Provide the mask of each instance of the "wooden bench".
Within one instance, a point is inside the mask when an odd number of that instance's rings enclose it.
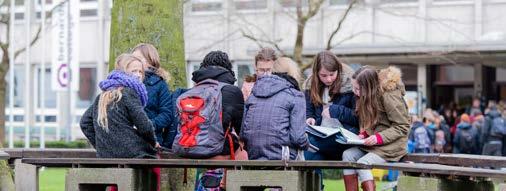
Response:
[[[442,153],[440,154],[409,154],[402,158],[401,162],[429,163],[434,164],[452,165],[456,166],[479,167],[505,168],[506,168],[506,157],[492,156],[479,155],[459,154],[452,154]]]
[[[316,168],[368,168],[368,166],[362,164],[339,161],[241,161],[219,160],[201,160],[179,159],[116,159],[94,158],[26,158],[21,160],[24,165],[32,165],[33,169],[38,166],[59,167],[71,167],[67,175],[66,190],[87,190],[81,185],[107,185],[116,184],[124,190],[138,190],[147,189],[152,184],[146,183],[140,186],[139,182],[150,182],[145,180],[135,179],[142,174],[147,174],[141,169],[147,169],[155,167],[168,168],[225,168],[229,169],[227,177],[227,187],[230,190],[239,190],[245,187],[278,187],[287,190],[319,190],[319,179],[313,171]],[[34,187],[38,186],[36,182],[33,182]],[[95,189],[98,187],[88,188]],[[116,179],[110,177],[117,177]]]
[[[400,178],[399,182],[400,190],[413,189],[413,184],[402,184],[406,182],[416,182],[411,178],[418,178],[418,183],[423,182],[440,181],[434,184],[441,185],[451,179],[462,180],[474,180],[481,183],[490,183],[489,178],[495,178],[503,181],[506,176],[506,172],[497,170],[473,168],[474,167],[489,167],[498,168],[506,166],[506,158],[500,157],[452,154],[410,154],[397,163],[391,163],[367,165],[337,161],[227,161],[176,159],[99,159],[95,157],[95,151],[90,149],[85,150],[79,149],[49,149],[45,150],[35,149],[19,149],[15,150],[4,150],[11,155],[11,158],[18,159],[18,164],[22,163],[25,167],[15,169],[35,169],[39,166],[58,167],[69,167],[75,171],[83,169],[143,169],[155,167],[170,168],[228,168],[232,175],[226,178],[232,178],[230,182],[241,182],[245,173],[250,177],[256,177],[260,174],[282,172],[276,177],[285,178],[289,173],[296,174],[299,178],[298,182],[305,182],[303,186],[306,190],[315,190],[317,177],[312,173],[312,169],[343,169],[347,168],[368,169],[373,168],[403,171],[405,175]],[[260,183],[276,179],[263,176],[264,180],[251,178],[252,182]],[[28,171],[28,176],[36,176],[37,170]],[[164,158],[177,158],[169,153],[165,153]],[[243,182],[239,184],[245,185],[249,182]],[[459,182],[469,188],[468,184]],[[432,187],[426,190],[436,188]]]
[[[490,180],[493,178],[499,182],[506,182],[506,171],[471,167],[446,165],[441,164],[421,163],[413,163],[399,162],[397,163],[390,163],[374,164],[370,166],[373,168],[380,169],[397,170],[402,171],[403,175],[400,176],[397,183],[397,190],[401,191],[406,190],[412,190],[415,188],[419,191],[446,190],[456,190],[463,191],[468,190],[472,191],[476,190],[489,191],[494,191],[494,183]],[[459,160],[466,164],[472,164],[481,163],[478,161],[471,161]],[[498,187],[503,188],[504,184],[500,183]],[[448,162],[451,164],[460,164],[457,162]]]

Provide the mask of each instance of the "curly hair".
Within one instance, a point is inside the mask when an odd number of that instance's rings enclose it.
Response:
[[[228,56],[225,52],[219,51],[211,51],[205,56],[201,64],[200,63],[200,68],[204,68],[210,66],[219,66],[224,68],[231,72],[234,77],[235,75],[235,74],[232,69],[232,64]]]

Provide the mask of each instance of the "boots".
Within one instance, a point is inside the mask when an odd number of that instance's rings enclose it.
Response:
[[[366,180],[368,181],[363,181],[361,184],[362,190],[365,191],[374,191],[376,190],[375,185],[375,184],[374,180]]]
[[[343,178],[346,190],[347,191],[358,191],[358,183],[357,174],[354,174],[350,175],[344,175]]]

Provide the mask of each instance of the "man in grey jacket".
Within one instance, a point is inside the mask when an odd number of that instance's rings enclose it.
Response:
[[[305,110],[306,112],[304,95],[299,89],[298,85],[295,79],[287,74],[264,75],[258,79],[252,90],[252,94],[246,103],[242,126],[241,137],[245,144],[245,148],[248,153],[249,160],[280,160],[282,157],[282,147],[287,145],[290,149],[290,159],[296,159],[297,150],[306,150],[309,144],[305,132]]]

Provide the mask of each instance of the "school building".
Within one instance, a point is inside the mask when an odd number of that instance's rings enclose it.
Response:
[[[484,96],[490,99],[506,99],[506,21],[506,0],[362,0],[352,8],[335,37],[332,50],[345,62],[356,68],[362,65],[376,65],[380,66],[395,65],[402,69],[409,97],[413,103],[417,103],[412,112],[427,106],[435,108],[453,101],[462,106],[468,105],[473,96]],[[67,134],[67,116],[71,113],[71,139],[83,138],[78,123],[82,114],[100,92],[96,86],[107,74],[111,0],[80,0],[79,61],[80,65],[79,90],[70,95],[66,92],[55,92],[51,90],[51,61],[52,29],[46,29],[46,68],[41,68],[41,39],[32,47],[29,74],[25,69],[25,54],[20,55],[15,61],[14,98],[6,103],[14,101],[14,109],[6,109],[7,121],[10,114],[14,116],[13,121],[7,122],[6,127],[13,126],[16,140],[23,140],[25,125],[30,124],[30,136],[37,141],[42,117],[45,121],[47,140],[63,139]],[[274,42],[284,53],[292,54],[297,30],[295,15],[296,0],[189,0],[184,5],[185,50],[187,65],[187,82],[191,85],[191,73],[196,70],[205,54],[213,49],[227,52],[233,61],[235,73],[239,79],[237,85],[242,85],[242,77],[254,72],[253,65],[254,56],[260,44],[271,47]],[[308,21],[305,28],[303,57],[308,60],[325,48],[332,32],[338,24],[350,0],[326,0],[315,16]],[[15,47],[24,47],[26,40],[26,8],[23,0],[16,0],[15,25]],[[40,20],[40,0],[31,9],[32,34]],[[25,120],[27,104],[31,106],[33,119]],[[64,104],[71,95],[74,107],[70,112]],[[56,0],[47,0],[46,11],[51,10]],[[30,91],[31,100],[24,100],[25,91]],[[46,106],[42,115],[41,102]],[[308,5],[303,3],[303,11],[307,10]],[[43,85],[41,78],[44,74],[46,78]],[[255,41],[244,36],[254,36]],[[44,93],[45,100],[39,98]]]

